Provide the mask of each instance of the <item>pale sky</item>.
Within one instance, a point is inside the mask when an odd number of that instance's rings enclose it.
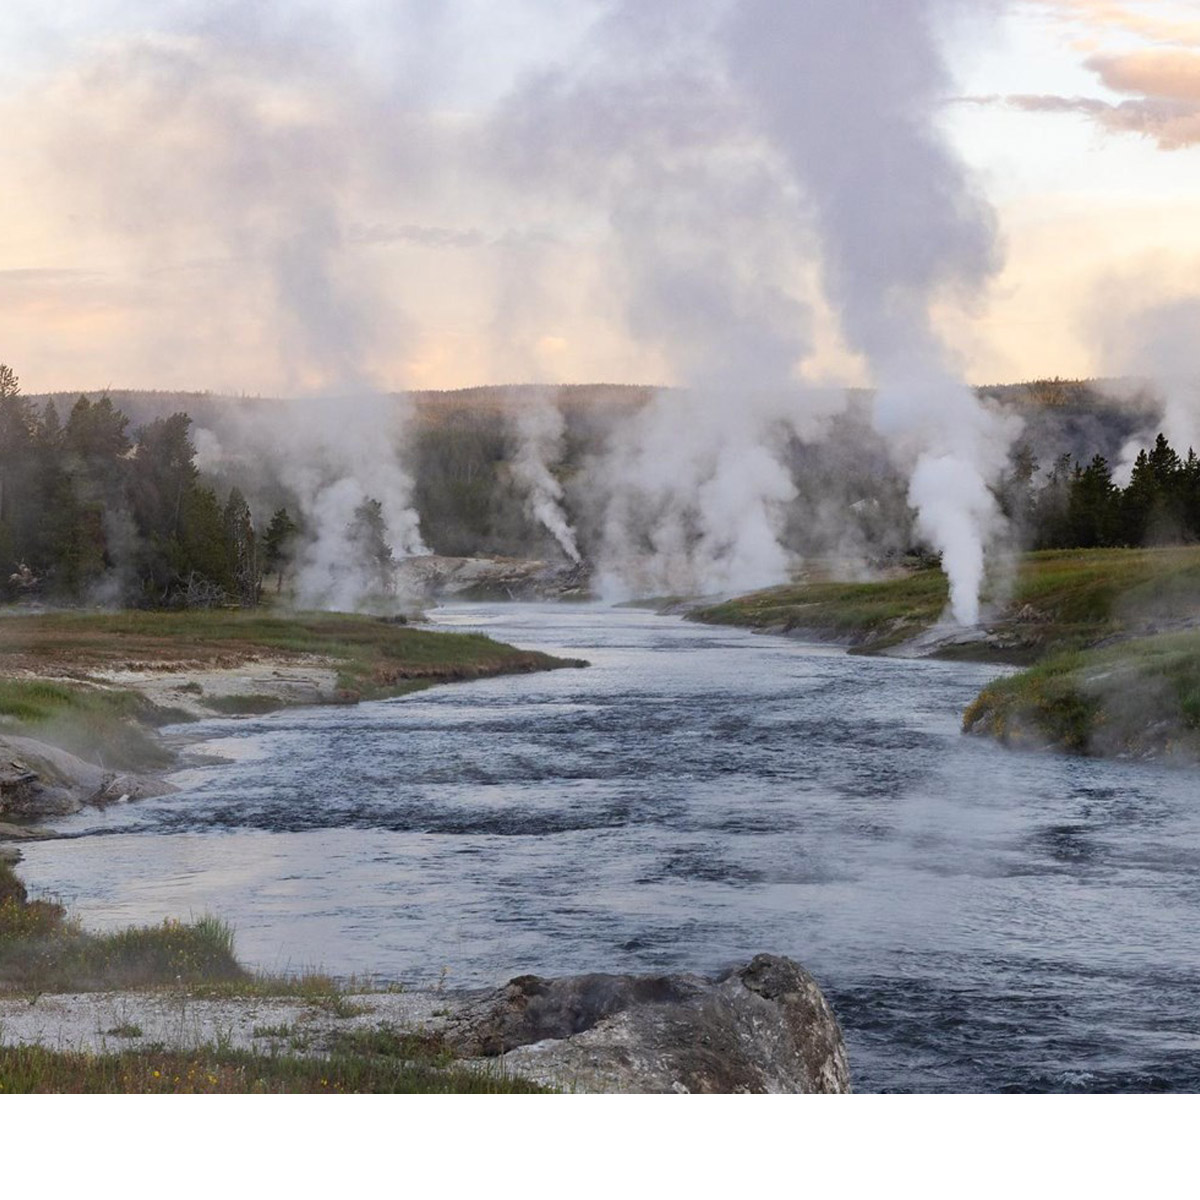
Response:
[[[112,386],[279,394],[363,386],[393,389],[513,382],[679,382],[686,357],[631,293],[628,222],[645,214],[628,199],[655,165],[639,121],[657,122],[670,138],[696,138],[697,104],[675,123],[671,98],[643,88],[638,108],[626,111],[595,95],[576,147],[549,106],[515,120],[509,98],[550,70],[639,86],[639,55],[596,69],[592,31],[611,6],[604,1],[364,0],[323,8],[299,3],[103,0],[46,6],[9,0],[0,10],[0,126],[6,130],[5,185],[0,192],[0,359],[15,367],[27,392]],[[971,305],[942,299],[935,321],[966,378],[975,384],[1112,372],[1111,329],[1156,306],[1194,297],[1200,286],[1200,3],[1087,0],[960,0],[939,33],[954,85],[940,124],[996,214],[1002,264]],[[720,194],[679,205],[681,248],[693,271],[710,235],[726,257],[712,279],[740,278],[748,296],[779,296],[769,319],[784,323],[792,301],[811,314],[794,369],[798,378],[860,382],[861,366],[843,344],[837,310],[822,298],[820,247],[803,228],[804,203],[754,149],[743,166],[726,129],[707,150],[703,178],[723,180]],[[651,227],[659,245],[676,235],[659,210]],[[714,128],[733,112],[713,108]]]

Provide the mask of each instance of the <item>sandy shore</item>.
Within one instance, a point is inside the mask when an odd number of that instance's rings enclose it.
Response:
[[[0,1043],[7,1045],[37,1045],[54,1050],[107,1052],[156,1046],[184,1050],[205,1046],[262,1051],[295,1047],[318,1050],[335,1033],[388,1027],[414,1032],[438,1032],[462,1000],[435,992],[379,992],[338,994],[336,1007],[300,997],[195,998],[176,991],[145,992],[120,991],[0,997]]]

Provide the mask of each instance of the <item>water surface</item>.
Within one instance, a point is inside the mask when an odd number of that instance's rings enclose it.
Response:
[[[499,605],[446,607],[435,615],[441,627],[479,629],[520,645],[589,658],[593,667],[441,687],[390,702],[285,711],[262,718],[210,721],[186,731],[229,762],[181,771],[177,795],[77,815],[59,824],[68,839],[30,846],[23,872],[34,887],[58,894],[95,927],[214,912],[235,924],[242,958],[266,969],[312,967],[414,983],[485,986],[522,972],[714,970],[765,950],[797,957],[820,979],[844,1024],[858,1090],[1195,1090],[1200,1081],[1200,792],[1195,775],[1157,767],[1013,753],[959,733],[960,713],[995,667],[848,656],[841,651],[604,606]]]

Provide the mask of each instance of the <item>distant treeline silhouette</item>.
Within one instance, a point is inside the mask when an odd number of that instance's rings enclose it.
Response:
[[[298,503],[264,463],[254,473],[204,475],[197,467],[191,417],[185,411],[149,416],[136,428],[106,394],[37,403],[22,395],[15,373],[0,363],[0,598],[160,607],[253,604],[285,584],[292,558],[305,543]],[[1023,547],[1036,549],[1141,545],[1200,540],[1200,462],[1190,449],[1184,459],[1162,435],[1136,458],[1127,486],[1117,486],[1108,461],[1098,453],[1085,462],[1062,452],[1043,470],[1034,449],[1062,450],[1062,431],[1044,418],[1067,410],[1072,448],[1125,435],[1134,420],[1096,405],[1084,384],[1063,401],[1022,408],[1027,436],[1016,444],[995,495]],[[429,398],[404,450],[415,479],[414,497],[425,542],[441,554],[554,554],[544,531],[531,521],[508,468],[515,442],[503,408],[489,392],[476,404],[473,397]],[[786,441],[780,445],[798,496],[785,514],[784,542],[799,555],[846,554],[886,560],[918,551],[904,486],[860,399],[830,424],[822,442]],[[586,555],[603,517],[591,501],[587,465],[617,424],[645,398],[632,392],[620,403],[569,407],[566,452],[557,469],[565,486],[566,507]],[[377,577],[383,591],[395,565],[379,503],[367,499],[346,528],[346,563]]]

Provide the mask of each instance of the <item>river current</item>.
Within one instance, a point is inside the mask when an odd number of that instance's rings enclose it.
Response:
[[[587,658],[592,667],[442,686],[392,701],[203,722],[176,733],[221,764],[190,766],[174,777],[179,793],[61,820],[62,840],[30,845],[21,872],[36,891],[57,895],[94,928],[214,912],[235,925],[240,958],[268,970],[313,968],[416,985],[487,986],[524,972],[715,970],[765,950],[795,957],[819,978],[845,1029],[856,1091],[1196,1091],[1200,1083],[1200,788],[1195,774],[1156,766],[1017,753],[959,733],[961,712],[996,667],[855,656],[832,649],[601,605],[445,606],[433,615],[439,628],[477,629],[522,646]]]

